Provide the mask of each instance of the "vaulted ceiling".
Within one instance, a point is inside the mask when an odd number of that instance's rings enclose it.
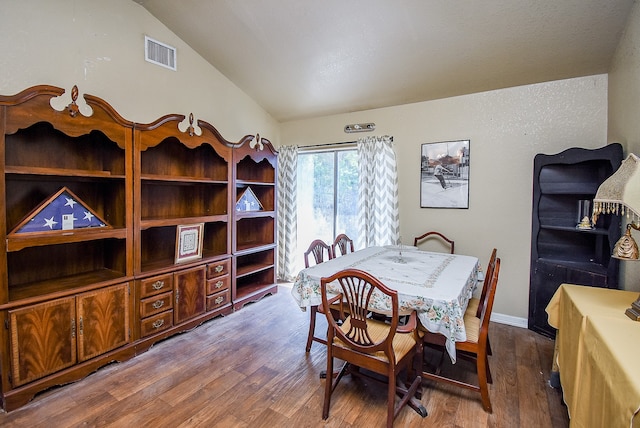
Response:
[[[411,103],[515,86],[596,74],[607,73],[634,0],[321,0],[135,0],[278,120],[283,121]]]

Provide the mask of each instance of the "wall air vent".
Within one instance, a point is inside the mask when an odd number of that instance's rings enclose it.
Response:
[[[175,71],[177,70],[176,63],[176,48],[163,43],[146,36],[145,37],[145,60],[152,63],[168,68]]]

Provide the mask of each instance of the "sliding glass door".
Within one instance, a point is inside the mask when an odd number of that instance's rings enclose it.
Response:
[[[358,175],[357,152],[354,148],[342,150],[299,152],[298,157],[297,187],[298,214],[297,237],[299,257],[298,261],[300,268],[304,267],[303,253],[314,239],[321,239],[330,245],[337,234],[345,233],[358,243],[357,205],[358,197]]]

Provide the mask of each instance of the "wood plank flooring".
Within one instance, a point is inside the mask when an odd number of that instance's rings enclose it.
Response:
[[[369,385],[358,379],[344,378],[335,391],[328,421],[321,420],[324,381],[318,378],[326,363],[324,346],[314,343],[309,355],[304,351],[308,326],[308,313],[300,311],[286,287],[280,287],[279,293],[247,306],[232,315],[215,319],[187,333],[176,336],[154,346],[149,351],[126,362],[112,364],[78,382],[44,392],[27,405],[10,413],[0,413],[0,427],[145,427],[383,427],[386,419],[385,390],[374,384]],[[430,414],[424,420],[410,408],[404,408],[394,423],[396,427],[568,427],[568,417],[559,392],[548,385],[554,342],[528,330],[492,323],[490,335],[494,355],[489,359],[494,381],[490,389],[494,414],[487,414],[482,409],[479,394],[451,386],[426,381],[422,401]],[[459,369],[469,362],[461,361],[442,370]],[[327,325],[319,321],[318,330]]]

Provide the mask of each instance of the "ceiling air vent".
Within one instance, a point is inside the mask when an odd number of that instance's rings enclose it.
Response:
[[[176,71],[176,48],[163,43],[146,36],[145,37],[145,60],[152,63],[168,68],[172,70]]]

